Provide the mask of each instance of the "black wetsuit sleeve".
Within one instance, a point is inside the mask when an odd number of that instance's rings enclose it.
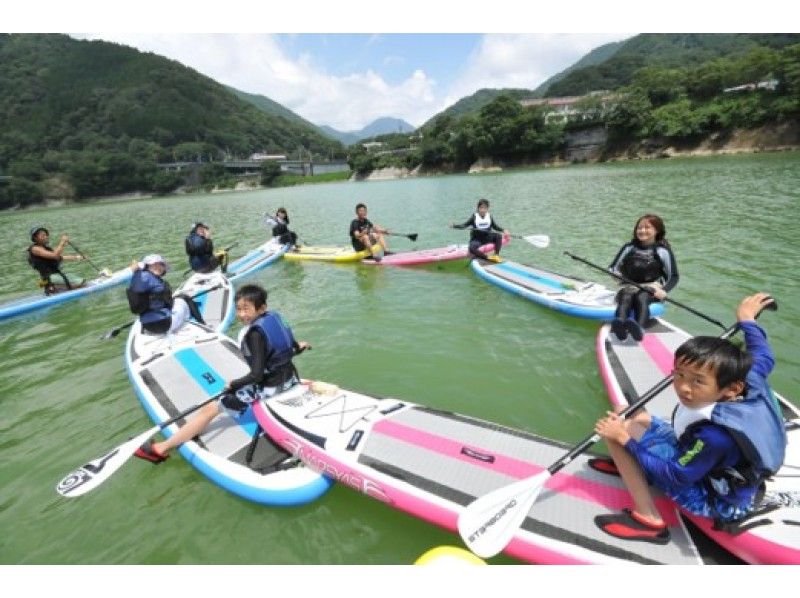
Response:
[[[676,286],[679,279],[679,275],[674,255],[670,248],[663,246],[658,248],[657,254],[662,263],[662,269],[664,273],[664,283],[663,287],[664,291],[668,292]]]
[[[625,243],[620,249],[612,261],[608,268],[610,270],[615,272],[619,272],[621,263],[623,258],[628,251],[632,247],[631,243]]]
[[[490,228],[497,231],[502,232],[503,228],[499,226],[496,222],[493,217],[492,217],[490,221]]]
[[[475,223],[475,215],[473,214],[467,221],[462,224],[455,224],[454,223],[453,228],[458,229],[464,229],[469,227],[473,227],[474,229]]]
[[[252,356],[251,372],[242,377],[234,380],[229,383],[231,390],[237,390],[249,384],[254,384],[259,385],[263,384],[269,349],[267,342],[263,335],[256,330],[250,329],[246,335],[244,340]]]

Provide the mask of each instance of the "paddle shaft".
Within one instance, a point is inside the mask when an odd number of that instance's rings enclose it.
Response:
[[[67,241],[68,244],[86,261],[95,268],[98,272],[102,274],[102,270],[95,264],[75,245],[71,241]]]
[[[600,271],[610,275],[625,283],[636,287],[651,294],[655,294],[653,289],[632,281],[625,277],[593,263],[581,257],[566,251],[564,253],[570,257]],[[673,304],[686,310],[716,325],[725,330],[726,326],[717,320],[669,297],[665,297],[664,301]]]
[[[134,325],[138,318],[137,318],[130,321],[125,324],[113,329],[107,333],[101,338],[108,339],[116,337],[121,331]],[[219,289],[222,285],[216,285],[204,290],[190,297],[194,299],[215,290]]]
[[[408,234],[391,232],[389,231],[385,231],[384,234],[392,236],[396,236],[405,237],[412,241],[416,241],[418,234],[416,233]]]

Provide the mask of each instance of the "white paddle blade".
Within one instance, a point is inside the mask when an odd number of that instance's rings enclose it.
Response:
[[[550,240],[549,236],[545,235],[529,235],[522,238],[529,243],[538,248],[546,248],[550,245]]]
[[[61,495],[67,497],[76,497],[87,493],[99,486],[122,466],[134,454],[138,447],[160,430],[160,426],[156,426],[128,441],[101,457],[82,466],[69,474],[57,484],[56,491]]]
[[[527,515],[545,483],[552,475],[545,469],[543,472],[502,487],[478,498],[468,505],[458,518],[458,530],[467,547],[474,553],[483,558],[490,558],[502,551],[512,539]]]

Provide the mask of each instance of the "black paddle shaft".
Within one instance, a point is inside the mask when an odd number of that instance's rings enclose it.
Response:
[[[646,392],[636,401],[619,413],[620,417],[627,419],[629,415],[638,410],[668,387],[673,381],[674,375],[670,374]],[[546,469],[552,475],[567,465],[577,456],[583,453],[600,440],[600,436],[596,433],[589,436],[574,447],[560,459]],[[740,328],[738,323],[726,329],[719,338],[726,339],[736,333]],[[773,311],[777,311],[777,302],[771,298],[771,302],[765,305],[763,309],[767,309]]]
[[[585,259],[575,255],[567,251],[563,252],[570,257],[600,271],[610,275],[627,284],[635,286],[641,290],[654,294],[653,288],[646,287],[610,270],[597,265]],[[716,325],[725,330],[726,326],[719,321],[675,300],[665,296],[664,301],[671,303],[688,311]]]

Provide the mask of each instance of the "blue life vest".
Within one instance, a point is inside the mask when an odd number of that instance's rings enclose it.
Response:
[[[743,462],[736,466],[720,472],[711,472],[712,477],[721,475],[738,486],[756,486],[779,470],[784,461],[787,439],[784,421],[769,387],[765,387],[749,392],[744,400],[717,402],[713,406],[706,420],[722,427],[731,435],[742,454]],[[699,424],[702,420],[687,426],[686,431]]]
[[[250,327],[259,331],[263,336],[269,349],[265,371],[268,375],[275,374],[290,363],[294,355],[294,347],[295,341],[291,329],[286,325],[278,312],[268,312],[251,323]],[[250,366],[251,364],[252,356],[242,336],[241,351]]]
[[[209,265],[213,254],[213,241],[205,238],[193,231],[185,240],[185,248],[186,252],[189,257],[190,265],[193,270],[204,269]]]
[[[126,291],[130,309],[134,313],[139,314],[142,324],[150,326],[165,322],[171,318],[171,308],[173,304],[172,292],[168,283],[148,270],[137,270],[133,275],[130,285]]]

